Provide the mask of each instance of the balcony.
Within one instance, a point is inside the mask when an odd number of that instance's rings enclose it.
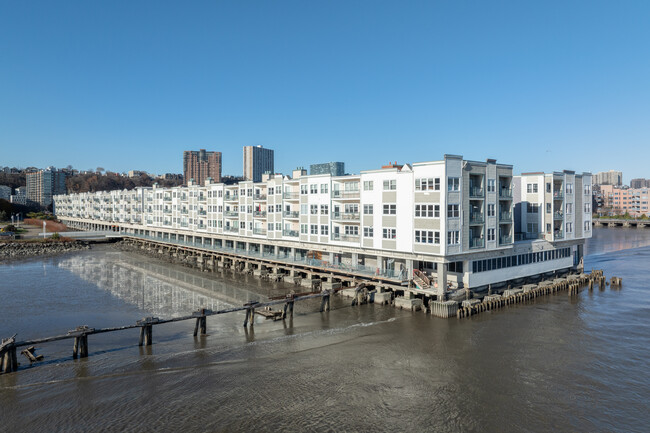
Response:
[[[503,223],[507,223],[512,222],[512,213],[510,212],[500,212],[500,216],[499,221]]]
[[[239,195],[237,194],[225,194],[224,196],[224,200],[227,201],[238,201],[239,199]]]
[[[501,187],[499,190],[499,197],[505,199],[512,199],[513,195],[512,193],[512,189],[510,188]]]
[[[199,195],[198,200],[201,201],[206,201],[206,196],[204,195]]]
[[[235,233],[239,233],[239,231],[238,227],[234,226],[226,226],[223,230],[225,231],[223,232]]]
[[[168,196],[166,196],[162,199],[165,201],[172,201],[172,197]]]
[[[360,213],[351,213],[347,212],[343,213],[337,212],[333,212],[331,215],[332,220],[354,221],[359,221],[360,217]]]
[[[253,198],[256,201],[266,200],[267,199],[267,195],[265,194],[255,194]]]
[[[163,213],[168,214],[170,214],[172,212],[170,208],[165,208],[164,210],[163,208]]]
[[[512,242],[512,237],[510,236],[500,236],[499,239],[499,245],[504,245],[513,243]]]
[[[267,212],[265,211],[254,211],[254,217],[259,218],[265,218],[267,214]]]
[[[554,190],[553,194],[553,198],[556,200],[562,200],[563,198],[563,191],[561,190]]]
[[[198,214],[203,216],[207,215],[207,211],[202,209],[198,211]]]
[[[555,240],[559,239],[563,239],[564,238],[564,234],[563,231],[554,231],[554,238]]]
[[[485,242],[484,238],[478,237],[470,237],[469,242],[470,249],[471,248],[482,248],[485,246]]]
[[[283,198],[289,200],[298,200],[300,195],[299,194],[298,192],[286,192],[286,190],[283,194]]]
[[[256,235],[266,235],[267,233],[267,231],[265,229],[257,227],[254,227],[253,230],[253,234]]]
[[[199,224],[197,227],[197,229],[203,230],[207,229],[207,226],[204,224]]]
[[[290,218],[295,219],[299,218],[299,212],[297,211],[285,211],[284,210],[283,215],[285,218]]]
[[[470,186],[470,193],[469,191],[470,198],[484,198],[484,189],[480,187],[472,186]]]
[[[286,230],[286,229],[282,231],[283,236],[293,237],[297,237],[299,236],[299,232],[296,230]]]
[[[562,220],[563,218],[563,213],[561,212],[557,212],[557,211],[553,213],[554,220]]]
[[[470,223],[473,224],[483,224],[484,222],[484,214],[481,212],[470,212]]]
[[[359,235],[344,234],[336,233],[332,233],[331,236],[331,240],[341,241],[346,242],[359,242]]]
[[[240,212],[234,211],[225,211],[224,214],[225,217],[238,217],[239,213]]]
[[[188,210],[187,209],[183,209],[179,212],[181,212],[181,214],[188,214]]]
[[[360,196],[360,191],[358,190],[340,191],[342,190],[332,190],[331,194],[332,198],[341,199],[358,199]]]

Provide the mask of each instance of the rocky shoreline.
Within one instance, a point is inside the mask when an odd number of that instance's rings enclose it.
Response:
[[[86,242],[76,241],[25,242],[15,241],[11,242],[0,242],[0,261],[46,255],[51,255],[74,251],[90,249],[90,245]]]

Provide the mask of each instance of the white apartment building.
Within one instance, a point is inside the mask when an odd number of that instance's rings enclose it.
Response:
[[[591,230],[586,230],[587,217],[567,214],[562,221],[563,236],[515,240],[515,209],[517,178],[513,178],[511,165],[498,164],[494,159],[481,162],[464,160],[461,156],[445,155],[443,160],[364,171],[358,175],[332,176],[328,174],[307,176],[304,171],[294,172],[294,177],[271,175],[262,182],[243,181],[236,185],[226,185],[207,179],[204,185],[170,188],[139,188],[134,190],[62,195],[54,198],[56,216],[69,226],[87,229],[108,228],[119,229],[124,235],[151,238],[164,242],[192,244],[254,257],[263,257],[346,271],[352,275],[406,284],[416,268],[431,275],[439,292],[448,287],[477,289],[525,277],[571,268],[579,263],[585,238],[591,236]],[[563,172],[562,189],[572,184],[572,200],[586,188],[591,188],[591,176]],[[544,195],[546,178],[539,178],[537,201],[553,197]],[[573,223],[570,237],[564,223]],[[546,228],[544,218],[537,226]]]

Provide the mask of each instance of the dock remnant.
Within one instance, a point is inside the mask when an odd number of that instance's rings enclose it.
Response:
[[[86,325],[82,325],[77,327],[73,330],[68,331],[68,335],[74,337],[73,352],[73,359],[76,359],[77,357],[84,358],[88,357],[88,334],[94,332],[94,328],[91,328]]]
[[[139,346],[151,346],[153,342],[152,339],[152,325],[156,323],[160,322],[160,319],[156,317],[148,317],[138,320],[136,324],[141,327],[140,334],[139,342]]]
[[[40,361],[44,359],[44,355],[35,355],[35,346],[31,346],[21,351],[22,356],[23,355],[32,363]]]
[[[18,364],[17,360],[16,351],[15,338],[17,334],[14,334],[13,336],[6,339],[2,339],[2,343],[0,345],[0,366],[2,373],[6,373],[15,372],[18,368]]]
[[[212,310],[202,308],[193,313],[196,317],[196,321],[193,336],[197,336],[199,328],[201,335],[205,335],[207,331],[207,325],[206,314],[212,314]]]

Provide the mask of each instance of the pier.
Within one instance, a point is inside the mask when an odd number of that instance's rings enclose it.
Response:
[[[643,228],[650,227],[650,219],[628,219],[606,218],[594,218],[591,223],[596,227],[630,227]]]

